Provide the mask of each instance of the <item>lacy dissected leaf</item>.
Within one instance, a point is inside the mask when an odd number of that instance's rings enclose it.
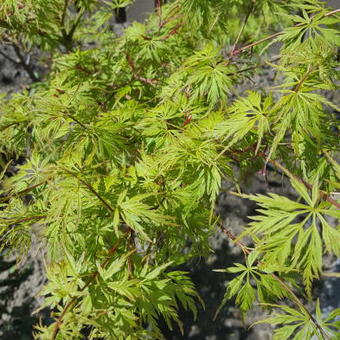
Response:
[[[273,307],[279,309],[281,313],[276,312],[270,317],[255,323],[255,324],[268,323],[279,326],[274,331],[273,339],[277,340],[282,339],[286,340],[288,339],[297,340],[310,339],[314,337],[321,340],[327,338],[332,339],[336,339],[340,327],[338,323],[330,323],[330,321],[335,319],[339,314],[339,309],[332,311],[329,315],[323,316],[320,307],[319,301],[317,301],[315,309],[315,316],[311,314],[302,308],[296,309],[287,306],[277,305],[268,305],[269,307]]]
[[[301,270],[307,290],[310,294],[313,279],[319,278],[322,266],[322,259],[324,248],[329,252],[339,256],[339,250],[340,231],[338,226],[333,226],[328,222],[330,217],[340,218],[339,213],[329,204],[319,201],[319,189],[317,184],[314,185],[311,195],[302,183],[296,180],[292,180],[292,185],[305,201],[304,203],[295,201],[279,195],[271,193],[267,196],[263,195],[243,195],[243,197],[253,200],[258,204],[258,215],[250,217],[252,221],[245,234],[256,235],[257,245],[257,249],[265,253],[263,261],[270,264],[277,264],[281,266],[287,265]]]
[[[230,267],[225,270],[215,270],[218,271],[236,274],[238,275],[229,282],[223,300],[216,313],[215,318],[227,301],[235,297],[235,303],[239,306],[241,311],[245,313],[249,311],[256,299],[262,303],[273,301],[275,299],[280,299],[289,296],[289,292],[282,289],[282,285],[279,280],[271,273],[265,272],[266,265],[256,261],[259,255],[258,251],[254,251],[247,256],[245,265],[235,262],[234,267]],[[281,268],[278,270],[283,270],[286,268]]]

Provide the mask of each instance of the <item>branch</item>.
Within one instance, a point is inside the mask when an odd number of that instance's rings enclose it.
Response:
[[[18,125],[23,122],[13,122],[11,123],[10,123],[1,127],[0,128],[0,132],[1,132],[7,129],[8,128],[12,127],[13,126]]]
[[[71,28],[70,32],[68,34],[68,38],[72,40],[73,38],[74,33],[79,24],[82,17],[84,13],[84,10],[81,10],[78,14],[78,15],[74,23]]]
[[[291,172],[276,160],[267,159],[267,155],[262,152],[257,153],[268,162],[275,166],[275,167],[279,169],[289,177],[294,179],[305,185],[307,189],[311,190],[313,189],[313,185],[312,185],[303,179],[296,175]],[[330,197],[330,196],[327,192],[320,190],[319,191],[319,196],[323,199],[327,201],[336,207],[340,209],[340,205],[337,201]]]
[[[311,190],[313,189],[313,185],[296,175],[286,168],[276,160],[269,159],[266,153],[259,151],[258,154],[260,157],[264,159],[266,163],[269,163],[273,165],[277,168],[281,170],[287,177],[292,178],[298,181],[304,185],[307,189]],[[331,197],[331,195],[326,192],[322,190],[319,190],[319,196],[323,199],[327,201],[331,204],[340,209],[340,204],[336,200]],[[243,153],[247,151],[249,151],[250,148],[254,148],[255,145],[252,145],[245,150],[230,150],[232,153],[237,154]],[[218,156],[218,157],[227,151],[225,148]]]
[[[263,42],[270,40],[279,36],[283,34],[284,32],[285,31],[281,31],[276,33],[275,33],[261,39],[245,46],[235,50],[232,56],[235,56],[245,51],[246,50],[251,48],[262,43]],[[330,16],[340,12],[340,9],[335,9],[337,10],[334,10],[325,14],[324,17]],[[293,26],[294,27],[298,27],[303,25],[303,23],[299,23]]]
[[[319,331],[323,338],[327,340],[331,340],[331,339],[314,317],[299,299],[297,296],[289,286],[279,277],[275,274],[271,272],[271,275],[274,279],[280,283],[282,287],[286,289],[293,299],[293,300],[298,307],[306,313],[312,322],[316,327]]]
[[[231,72],[226,74],[228,76],[232,76],[237,75],[241,73],[256,69],[266,65],[266,64],[271,63],[278,61],[281,57],[282,56],[277,56],[272,59],[263,61],[252,66],[250,66],[246,68],[241,69],[235,72]],[[227,66],[230,63],[226,63]]]
[[[10,223],[10,225],[13,225],[21,223],[28,222],[32,220],[38,220],[47,218],[47,216],[45,215],[37,215],[39,216],[35,216],[25,217],[18,220],[16,220],[12,222],[10,222],[10,219],[6,219],[5,217],[5,220],[8,220]],[[2,219],[4,219],[3,217]]]
[[[9,24],[4,20],[0,20],[0,27],[7,29],[11,29],[13,27]]]
[[[89,130],[88,129],[85,124],[84,124],[81,122],[71,114],[64,111],[63,112],[64,114],[70,118],[79,125],[85,130]]]
[[[139,72],[136,71],[134,62],[130,56],[128,54],[126,57],[134,78],[143,82],[147,84],[154,85],[158,83],[158,80],[155,79],[145,78],[139,75]]]
[[[70,175],[75,178],[89,190],[92,194],[96,196],[111,213],[114,213],[114,208],[103,198],[101,196],[91,185],[82,179],[77,176],[78,175],[74,173],[65,168],[60,166],[60,168]]]
[[[161,29],[162,25],[162,1],[160,0],[155,0],[155,4],[156,10],[159,20],[159,30]]]
[[[231,240],[240,247],[244,254],[246,255],[250,254],[250,252],[249,248],[240,241],[238,239],[230,230],[226,228],[221,225],[220,224],[220,228],[223,233]]]
[[[245,18],[241,28],[235,41],[233,45],[230,53],[230,57],[232,57],[233,56],[238,42],[243,32],[249,18],[255,7],[255,0],[252,0],[252,5],[251,3],[250,9],[247,14]]]
[[[270,40],[284,33],[282,31],[270,35],[261,39],[250,44],[240,48],[234,51],[233,56],[235,56],[245,51],[246,50],[251,48],[264,42],[268,40]]]
[[[340,13],[340,9],[336,9],[332,11],[327,13],[327,14],[324,15],[325,17],[336,14],[336,13]]]
[[[309,65],[307,70],[305,74],[304,74],[302,78],[293,89],[294,92],[298,92],[303,84],[305,82],[311,72],[312,73],[314,71],[313,68],[309,67],[311,66]]]
[[[44,184],[49,180],[47,179],[45,180],[27,188],[11,195],[10,195],[3,197],[0,198],[0,202],[4,202],[12,198],[20,196],[23,194],[27,193]]]
[[[76,18],[69,32],[67,34],[65,27],[65,22],[66,14],[69,2],[69,0],[65,0],[64,7],[61,20],[61,31],[62,35],[59,39],[59,40],[64,46],[68,52],[72,51],[73,43],[73,38],[76,28],[77,28],[84,13],[84,9],[82,7],[78,12]]]
[[[179,28],[183,26],[183,22],[179,22],[167,35],[159,39],[159,41],[164,41],[168,40],[171,36],[177,33]]]

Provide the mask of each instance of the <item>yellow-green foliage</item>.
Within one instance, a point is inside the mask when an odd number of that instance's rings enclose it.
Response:
[[[92,339],[164,339],[156,323],[161,315],[171,329],[173,321],[181,327],[178,311],[179,305],[196,313],[196,303],[201,302],[187,274],[173,268],[193,257],[206,255],[209,251],[208,237],[218,228],[218,217],[214,216],[214,205],[223,180],[237,183],[241,172],[254,173],[270,163],[291,180],[297,199],[293,200],[276,194],[243,196],[258,203],[257,213],[235,243],[245,252],[246,262],[224,270],[237,276],[229,283],[223,302],[234,297],[245,314],[257,300],[267,307],[282,310],[267,321],[281,326],[275,332],[275,339],[334,339],[340,323],[333,322],[338,311],[322,317],[318,303],[315,318],[297,298],[294,287],[303,282],[307,296],[311,296],[312,283],[322,274],[324,252],[340,256],[340,231],[333,220],[339,217],[339,203],[333,193],[339,189],[339,166],[336,161],[338,122],[333,113],[338,108],[324,96],[336,88],[336,51],[340,41],[338,30],[339,12],[325,7],[320,1],[224,0],[177,0],[165,5],[144,24],[132,23],[119,38],[112,31],[109,23],[115,8],[127,5],[131,1],[67,0],[2,0],[0,7],[0,37],[19,49],[43,49],[42,63],[48,56],[52,61],[47,77],[22,93],[2,99],[0,118],[2,168],[0,225],[1,249],[11,249],[22,257],[29,250],[33,235],[46,250],[47,276],[49,280],[43,291],[46,306],[54,309],[55,322],[48,326],[37,325],[36,339],[82,339],[81,332],[86,327]],[[237,85],[262,72],[265,56],[260,60],[259,53],[274,40],[281,43],[280,56],[266,63],[278,71],[274,86],[237,94]],[[13,176],[6,176],[7,163],[20,157],[26,158]],[[241,239],[245,234],[253,239],[253,248],[244,247]],[[296,303],[296,310],[277,302],[284,297]]]

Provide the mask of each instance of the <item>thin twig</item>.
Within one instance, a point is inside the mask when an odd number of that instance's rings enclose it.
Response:
[[[314,69],[308,66],[308,68],[306,72],[303,76],[302,78],[294,88],[293,90],[294,92],[298,92],[303,84],[306,80],[308,78],[309,74],[313,72]]]
[[[272,34],[259,40],[245,46],[238,49],[234,51],[233,56],[237,55],[249,49],[262,43],[263,42],[270,40],[278,36],[283,34],[283,32],[278,32],[273,34]]]
[[[336,9],[332,11],[327,13],[327,14],[324,15],[325,17],[336,14],[336,13],[340,13],[340,9]]]
[[[322,327],[317,321],[311,313],[304,305],[297,296],[292,289],[288,286],[286,282],[285,282],[279,277],[275,274],[271,272],[271,275],[274,279],[280,283],[282,287],[286,289],[286,291],[290,294],[293,299],[293,300],[298,307],[306,313],[312,322],[316,327],[319,331],[322,336],[327,340],[331,340]]]
[[[246,67],[248,68],[241,69],[235,72],[231,72],[226,74],[228,76],[238,75],[238,74],[252,70],[259,68],[266,65],[266,64],[271,63],[272,63],[279,60],[281,57],[282,56],[278,56],[270,60],[266,60],[256,64],[252,66]]]
[[[160,41],[165,41],[169,39],[169,38],[178,32],[178,29],[182,27],[183,26],[183,22],[179,22],[167,35],[157,40]]]
[[[10,222],[10,225],[13,225],[21,223],[28,222],[32,220],[38,220],[47,218],[47,216],[45,215],[37,215],[39,216],[35,216],[25,217],[18,220],[14,220],[13,222],[9,219],[6,218],[5,220]],[[1,219],[3,219],[2,217]]]
[[[4,202],[9,200],[9,199],[17,197],[29,192],[44,184],[49,180],[47,179],[43,181],[29,187],[16,193],[14,193],[5,197],[0,197],[0,202]]]
[[[89,129],[86,126],[86,125],[81,122],[71,114],[64,111],[63,113],[70,118],[84,129],[87,130]]]
[[[220,224],[220,228],[223,233],[231,240],[240,247],[244,254],[246,255],[250,254],[250,251],[246,245],[245,245],[240,241],[237,238],[230,230],[226,228],[221,225]]]
[[[0,27],[7,29],[11,29],[13,27],[9,24],[4,20],[0,20]]]
[[[8,128],[9,128],[16,125],[20,124],[22,122],[13,122],[11,123],[6,125],[0,128],[0,132],[4,131],[5,130]]]
[[[147,78],[140,76],[136,69],[135,70],[135,65],[133,60],[132,59],[128,54],[126,57],[134,78],[143,82],[147,84],[154,85],[158,83],[158,80],[154,79]]]
[[[114,213],[114,208],[102,197],[101,196],[91,185],[82,179],[77,176],[78,175],[69,170],[65,168],[60,166],[60,168],[70,175],[75,178],[89,190],[92,194],[96,196],[111,213]]]
[[[159,20],[159,30],[161,29],[162,25],[162,1],[160,0],[155,0],[156,9]]]
[[[61,43],[66,49],[67,53],[68,52],[72,51],[73,45],[73,38],[76,28],[77,28],[84,13],[84,10],[81,8],[78,12],[77,16],[69,32],[66,31],[65,26],[65,19],[69,0],[65,0],[65,3],[63,13],[61,20],[61,32],[62,36],[59,39]]]
[[[68,34],[69,39],[71,39],[72,41],[74,33],[79,24],[82,17],[84,13],[84,10],[80,11],[82,12],[79,12],[77,17],[74,23],[71,28],[70,32]]]
[[[324,150],[322,150],[323,153],[326,157],[330,163],[336,173],[340,173],[340,166],[334,158],[330,155],[328,151]]]
[[[233,57],[234,53],[235,50],[238,42],[244,30],[250,16],[254,9],[255,5],[255,0],[253,0],[249,10],[244,20],[241,28],[235,41],[233,45],[230,53],[230,57]]]
[[[296,175],[291,172],[276,160],[268,159],[266,154],[262,152],[257,153],[263,158],[266,159],[266,162],[270,163],[287,175],[287,176],[296,180],[303,184],[304,186],[310,190],[314,189],[313,188],[313,185],[312,185],[303,179]],[[340,209],[340,205],[337,201],[330,197],[330,195],[324,191],[320,190],[319,191],[319,196],[323,199],[327,201],[336,207]]]
[[[261,39],[245,46],[238,49],[234,51],[233,56],[235,56],[249,49],[262,43],[263,42],[270,40],[279,36],[283,34],[284,32],[285,31],[282,31],[275,33]],[[336,14],[336,13],[340,12],[340,9],[335,9],[337,10],[334,10],[323,15],[325,17]],[[298,27],[303,25],[303,23],[299,23],[293,26],[294,27]]]
[[[269,163],[273,165],[277,168],[279,169],[288,177],[296,180],[303,184],[307,189],[312,190],[313,190],[313,185],[296,175],[282,165],[282,164],[275,160],[270,159],[266,153],[259,151],[257,155],[264,159],[266,163]],[[336,207],[340,209],[340,203],[339,203],[335,200],[326,192],[322,190],[319,190],[319,196],[323,199],[327,201]],[[245,150],[230,150],[232,153],[237,154],[243,153],[247,151],[251,148],[255,148],[255,144],[253,144]],[[227,151],[226,147],[218,156],[218,157]]]

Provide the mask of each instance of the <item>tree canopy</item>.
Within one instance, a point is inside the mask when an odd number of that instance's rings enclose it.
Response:
[[[2,97],[0,111],[1,151],[0,225],[1,249],[17,254],[19,260],[26,255],[34,236],[45,253],[47,284],[42,293],[55,321],[49,325],[37,325],[35,337],[42,340],[82,339],[85,330],[91,339],[164,339],[157,322],[162,316],[170,328],[175,324],[182,327],[178,312],[179,305],[196,313],[201,301],[187,273],[177,267],[194,257],[209,254],[209,236],[220,228],[244,253],[244,262],[219,271],[236,274],[228,286],[222,304],[233,297],[244,316],[256,301],[275,312],[264,321],[277,325],[273,339],[337,339],[339,309],[323,316],[318,300],[313,311],[306,307],[302,298],[312,299],[313,282],[323,275],[323,258],[326,254],[340,256],[339,201],[338,196],[340,169],[337,161],[339,144],[337,106],[327,96],[338,87],[339,10],[328,8],[318,0],[278,0],[177,0],[164,4],[157,2],[156,10],[145,23],[133,23],[118,37],[111,28],[116,9],[130,5],[130,0],[2,0],[0,7],[0,38],[18,51],[18,63],[25,67],[34,82],[20,93]],[[234,194],[257,202],[257,211],[241,235],[233,235],[213,211],[222,181],[234,183]],[[289,179],[296,199],[269,193],[265,195],[245,195],[239,185],[245,174],[266,173],[269,164]],[[250,80],[268,66],[276,72],[272,87],[253,88]],[[47,70],[45,75],[33,71],[24,56],[39,50],[40,63]],[[246,235],[252,239],[252,245],[245,245],[242,240]],[[248,84],[248,91],[238,91],[241,85]],[[278,51],[273,57],[272,47]]]

